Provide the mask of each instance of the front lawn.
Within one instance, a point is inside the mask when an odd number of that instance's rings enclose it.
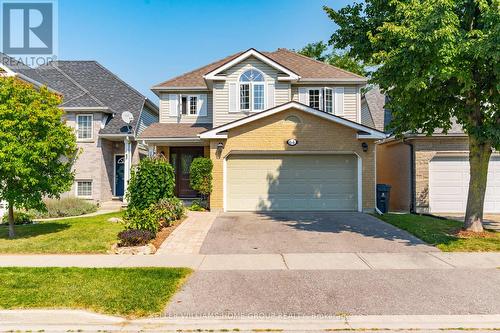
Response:
[[[409,214],[389,214],[391,213],[376,217],[401,229],[405,230],[426,242],[437,247],[443,251],[450,252],[500,251],[500,232],[487,231],[477,236],[458,236],[457,233],[462,227],[463,223],[453,220],[434,218],[429,216]]]
[[[177,290],[191,271],[185,268],[29,268],[8,267],[0,269],[0,309],[31,309],[35,308],[66,309],[84,309],[114,315],[119,315],[129,317],[140,317],[161,314],[170,298]]]
[[[112,217],[119,217],[122,213],[112,213],[89,217],[72,218],[41,222],[37,224],[23,225],[15,226],[16,236],[13,240],[8,238],[8,228],[5,224],[0,226],[0,253],[4,254],[9,253],[25,254],[30,253],[74,253],[105,253],[110,249],[111,245],[117,241],[117,233],[123,229],[123,225],[119,223],[113,223],[106,221]]]

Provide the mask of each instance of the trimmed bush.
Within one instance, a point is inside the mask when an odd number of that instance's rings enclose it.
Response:
[[[28,213],[18,211],[14,211],[14,224],[17,225],[29,224],[33,223],[32,218],[32,216]],[[8,213],[7,213],[3,215],[2,220],[2,224],[8,224]]]
[[[125,230],[118,233],[118,237],[120,241],[120,246],[142,246],[148,244],[148,242],[156,236],[151,231],[143,230],[131,229],[129,230]]]
[[[29,212],[35,219],[48,218],[69,217],[82,215],[92,213],[97,211],[98,206],[92,202],[80,198],[72,197],[56,199],[45,199],[43,200],[46,207],[46,211],[40,211],[30,210]]]
[[[160,228],[160,221],[154,213],[153,209],[146,209],[128,208],[123,215],[125,223],[126,229],[131,230],[136,229],[141,230],[151,231],[155,236]]]
[[[178,220],[184,216],[184,206],[181,200],[177,198],[171,198],[165,199],[160,200],[157,204],[152,205],[150,208],[159,220],[161,226],[165,227],[170,226],[172,222]]]
[[[199,200],[194,200],[192,204],[188,208],[188,210],[193,211],[204,211],[207,209],[201,204],[203,203]]]
[[[157,204],[152,204],[149,208],[141,210],[134,208],[128,208],[124,215],[125,224],[127,229],[147,230],[155,234],[163,227],[170,226],[172,222],[181,218],[184,214],[184,207],[181,201],[174,197],[175,198],[161,199]]]
[[[203,157],[198,157],[193,160],[190,167],[190,184],[192,188],[200,193],[202,197],[203,201],[207,202],[208,197],[212,191],[212,175],[213,163],[211,159]]]
[[[128,203],[128,207],[134,209],[143,210],[148,208],[153,204],[157,203],[161,199],[174,197],[174,192],[175,180],[173,167],[167,161],[164,157],[149,157],[142,159],[137,167],[132,170],[127,192],[126,196]]]

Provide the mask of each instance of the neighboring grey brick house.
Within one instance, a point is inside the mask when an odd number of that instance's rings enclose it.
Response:
[[[68,125],[74,128],[80,153],[79,157],[75,164],[75,182],[70,192],[63,194],[67,196],[76,196],[99,202],[105,202],[117,198],[122,198],[126,190],[126,184],[130,174],[131,165],[137,163],[141,157],[147,154],[146,149],[135,139],[147,126],[158,121],[158,109],[156,105],[96,61],[58,61],[33,69],[1,53],[0,75],[17,77],[36,86],[46,85],[50,89],[64,97],[60,107],[66,112],[65,119]],[[128,127],[120,115],[127,111],[133,115],[133,120]]]

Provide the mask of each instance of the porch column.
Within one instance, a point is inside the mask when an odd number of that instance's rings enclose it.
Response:
[[[126,137],[124,141],[124,194],[123,201],[126,205],[127,201],[126,200],[126,196],[128,185],[128,183],[130,179],[130,174],[132,162],[132,144],[129,137]]]

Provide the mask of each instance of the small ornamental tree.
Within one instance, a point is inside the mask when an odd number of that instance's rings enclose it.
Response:
[[[349,50],[349,54],[357,59],[378,66],[371,79],[391,98],[386,108],[393,110],[393,119],[390,126],[400,138],[406,132],[431,134],[441,128],[445,133],[451,128],[454,120],[461,125],[469,140],[470,181],[464,225],[465,229],[475,232],[482,231],[483,210],[488,172],[488,165],[492,151],[500,148],[500,0],[396,0],[392,1],[364,0],[336,10],[324,6],[328,15],[339,27],[333,34],[330,41],[333,46]]]
[[[132,170],[127,192],[126,197],[129,208],[143,210],[158,202],[161,199],[174,197],[174,192],[175,180],[173,168],[164,157],[148,157],[141,160],[138,166]]]
[[[190,167],[190,184],[193,189],[197,191],[202,195],[202,199],[206,200],[212,191],[212,176],[213,162],[208,158],[202,157],[198,157],[193,160]]]
[[[72,165],[77,153],[76,138],[73,130],[62,121],[63,112],[58,106],[61,102],[61,98],[44,87],[38,89],[15,78],[0,78],[0,200],[7,201],[9,208],[9,238],[15,237],[14,222],[14,207],[18,208],[44,210],[45,206],[42,197],[57,197],[63,192],[70,190],[74,177],[72,170]]]

